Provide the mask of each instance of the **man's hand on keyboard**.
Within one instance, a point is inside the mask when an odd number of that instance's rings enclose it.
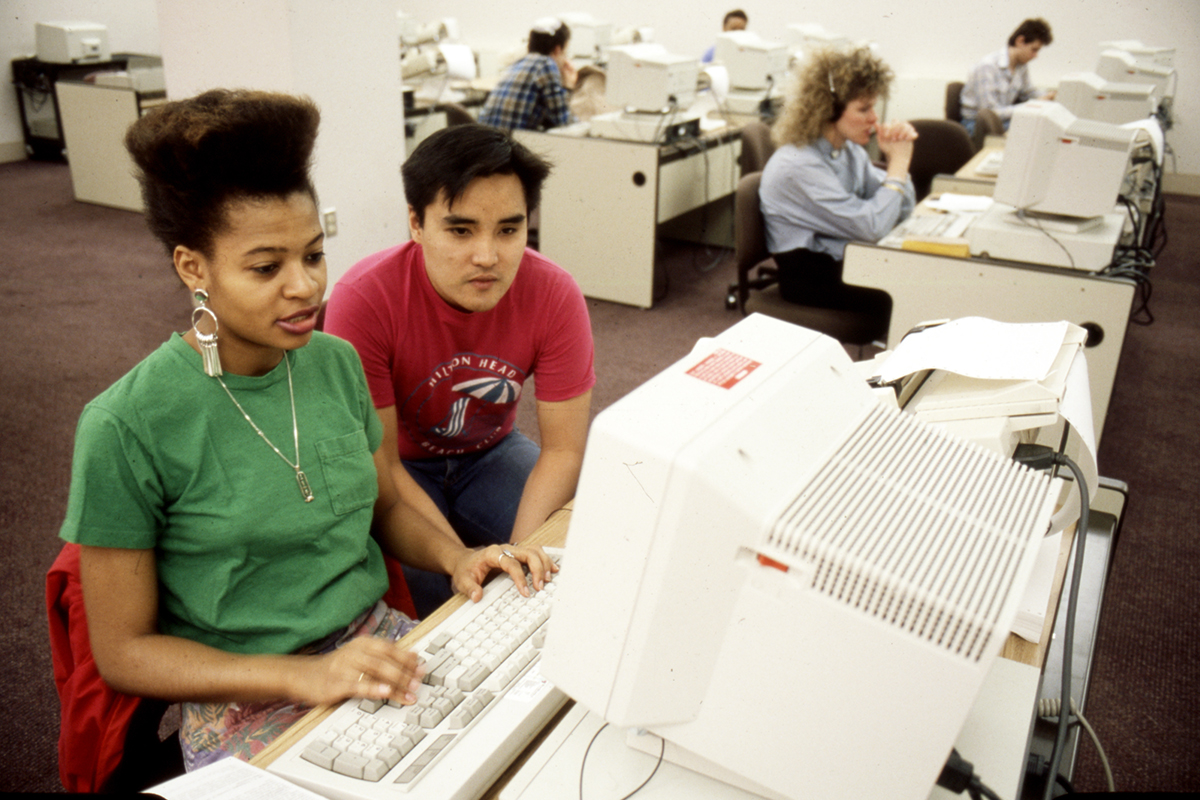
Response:
[[[534,590],[540,590],[559,568],[540,547],[509,544],[504,544],[468,551],[462,558],[454,571],[453,582],[455,590],[466,595],[475,602],[479,601],[483,595],[482,582],[496,569],[502,570],[511,576],[519,592],[526,597],[531,596],[530,582]],[[527,566],[529,574],[527,579],[525,572]]]
[[[415,703],[424,672],[417,655],[388,640],[365,636],[352,640],[333,652],[320,656],[301,656],[299,663],[301,673],[297,699],[316,704],[337,702],[353,697],[392,699],[404,704]]]

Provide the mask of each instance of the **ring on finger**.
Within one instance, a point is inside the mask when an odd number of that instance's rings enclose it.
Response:
[[[498,559],[498,565],[504,557],[512,558],[516,560],[512,553],[507,549],[503,549],[502,553]]]
[[[365,676],[365,672],[360,672],[360,674],[357,679],[358,682],[362,682]]]

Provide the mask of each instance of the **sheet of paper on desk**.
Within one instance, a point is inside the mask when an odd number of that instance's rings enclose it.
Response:
[[[443,43],[438,46],[447,66],[447,71],[451,78],[463,80],[472,80],[476,78],[476,66],[474,54],[469,45],[448,43]]]
[[[1011,628],[1012,632],[1024,639],[1035,644],[1039,643],[1042,633],[1061,546],[1062,532],[1058,531],[1043,538],[1040,548],[1039,554]]]
[[[974,378],[1004,380],[1040,380],[1047,375],[1069,334],[1071,326],[1069,322],[1033,323],[1005,323],[979,317],[965,317],[908,334],[884,363],[879,377],[885,383],[892,383],[908,375],[925,370],[939,369]]]
[[[274,800],[322,800],[321,796],[243,761],[231,757],[150,788],[149,793],[171,800],[261,800],[265,797]]]
[[[730,84],[729,74],[727,68],[721,65],[707,65],[702,72],[710,79],[712,93],[719,98],[724,98],[728,96]]]

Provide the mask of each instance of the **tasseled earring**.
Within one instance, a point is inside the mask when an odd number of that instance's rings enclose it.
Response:
[[[192,319],[194,332],[202,357],[203,367],[206,374],[211,377],[219,377],[223,374],[218,351],[218,322],[215,313],[206,306],[208,295],[204,289],[197,289],[194,293],[194,298],[199,304],[193,311]],[[213,329],[211,333],[202,333],[197,325],[199,319],[198,314],[202,316],[206,314],[212,319]]]

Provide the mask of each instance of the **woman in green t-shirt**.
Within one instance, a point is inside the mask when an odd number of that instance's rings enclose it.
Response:
[[[172,338],[87,407],[79,422],[68,512],[61,536],[81,545],[80,570],[95,661],[105,681],[122,693],[184,702],[183,746],[189,769],[232,753],[248,759],[311,705],[364,696],[412,702],[422,673],[416,656],[391,642],[412,623],[380,600],[388,584],[383,552],[418,568],[451,574],[456,589],[478,600],[483,579],[496,568],[506,570],[526,591],[525,565],[537,590],[556,567],[540,549],[508,545],[469,550],[399,499],[390,476],[379,481],[381,431],[357,357],[349,344],[315,331],[327,280],[322,231],[309,170],[320,114],[308,99],[262,92],[216,90],[158,108],[130,127],[125,143],[138,168],[149,226],[171,255],[176,272],[198,302],[191,329]]]

